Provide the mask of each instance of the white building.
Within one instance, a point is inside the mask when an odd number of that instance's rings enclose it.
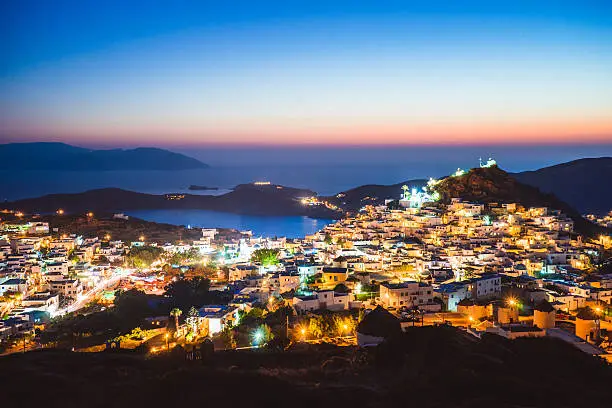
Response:
[[[343,293],[337,293],[332,290],[317,291],[313,295],[305,296],[297,296],[293,298],[293,307],[299,312],[320,310],[323,309],[336,311],[341,310],[348,310],[350,307],[350,303],[353,298],[353,294]]]

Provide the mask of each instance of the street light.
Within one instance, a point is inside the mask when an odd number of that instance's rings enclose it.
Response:
[[[305,327],[303,327],[300,329],[300,333],[302,337],[302,341],[304,341],[305,343],[306,339],[307,331]]]

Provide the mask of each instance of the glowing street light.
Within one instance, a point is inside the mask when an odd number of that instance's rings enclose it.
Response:
[[[94,215],[94,213],[92,212],[88,212],[87,215],[88,218],[92,218]]]
[[[512,297],[510,298],[508,298],[507,303],[510,307],[515,307],[518,303],[516,299]]]
[[[257,346],[259,346],[262,342],[264,339],[264,334],[262,329],[260,328],[259,328],[255,330],[252,335],[253,339],[253,344]]]
[[[302,326],[299,331],[303,341],[305,342],[307,337],[307,331],[306,327]]]
[[[63,215],[64,214],[64,210],[60,208],[61,209],[59,209],[55,212],[59,215]]]

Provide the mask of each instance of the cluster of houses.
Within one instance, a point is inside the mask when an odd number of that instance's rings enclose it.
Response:
[[[5,338],[9,336],[30,330],[39,322],[44,322],[81,298],[83,294],[101,283],[115,272],[110,262],[123,262],[124,247],[122,242],[102,241],[97,238],[85,239],[77,235],[61,236],[50,233],[48,223],[40,222],[31,222],[9,223],[0,223],[0,313],[5,319],[0,327],[0,338]],[[104,262],[93,262],[102,258]]]
[[[589,273],[603,246],[609,245],[609,237],[602,237],[602,242],[590,241],[573,232],[573,221],[559,211],[543,208],[525,208],[517,204],[473,203],[455,199],[447,205],[402,199],[399,205],[366,206],[355,215],[346,217],[313,234],[300,239],[254,237],[247,231],[236,238],[216,240],[216,229],[203,229],[201,239],[192,242],[161,245],[166,253],[186,252],[195,248],[204,257],[225,268],[213,284],[213,289],[230,290],[234,298],[228,305],[203,305],[197,312],[211,336],[237,320],[237,311],[279,300],[303,314],[320,311],[373,310],[382,310],[398,319],[402,326],[414,325],[416,315],[422,323],[449,322],[467,327],[475,334],[486,331],[509,337],[552,335],[569,339],[554,325],[557,320],[570,320],[575,327],[572,339],[592,342],[601,337],[601,321],[606,321],[612,297],[612,275]],[[122,264],[127,248],[121,241],[73,236],[53,236],[44,222],[0,225],[0,293],[4,315],[27,326],[34,321],[27,314],[34,311],[53,314],[113,274],[112,264]],[[260,249],[272,251],[277,257],[269,262],[253,262],[253,254]],[[162,270],[153,268],[131,278],[145,282]],[[11,307],[11,297],[20,296],[19,308]],[[19,325],[5,320],[0,332],[8,325],[14,328]],[[140,240],[129,246],[150,244]],[[595,316],[587,310],[598,310]]]
[[[278,248],[280,263],[266,266],[235,258],[230,266],[229,279],[237,299],[264,303],[269,297],[282,298],[299,313],[327,310],[373,309],[379,306],[402,320],[414,316],[414,309],[423,314],[422,320],[448,321],[469,326],[476,331],[474,322],[488,322],[478,328],[513,338],[544,333],[533,323],[539,307],[576,319],[575,315],[587,306],[599,311],[612,301],[612,276],[584,273],[592,268],[600,247],[596,242],[589,242],[573,232],[573,221],[559,211],[543,208],[524,208],[517,204],[487,204],[464,202],[456,198],[448,205],[405,205],[396,210],[391,206],[366,207],[355,216],[345,218],[304,239],[257,239],[246,237],[236,244],[236,251],[250,254],[257,248]],[[593,330],[576,329],[575,333],[584,340],[594,340],[598,334]],[[508,298],[516,298],[516,306],[507,306]]]

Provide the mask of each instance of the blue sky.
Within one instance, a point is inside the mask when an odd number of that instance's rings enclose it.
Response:
[[[20,1],[2,1],[0,17],[0,53],[0,138],[7,140],[58,140],[82,144],[135,145],[276,144],[390,144],[539,142],[543,143],[610,142],[612,138],[612,4],[602,1],[419,1],[303,1]]]

